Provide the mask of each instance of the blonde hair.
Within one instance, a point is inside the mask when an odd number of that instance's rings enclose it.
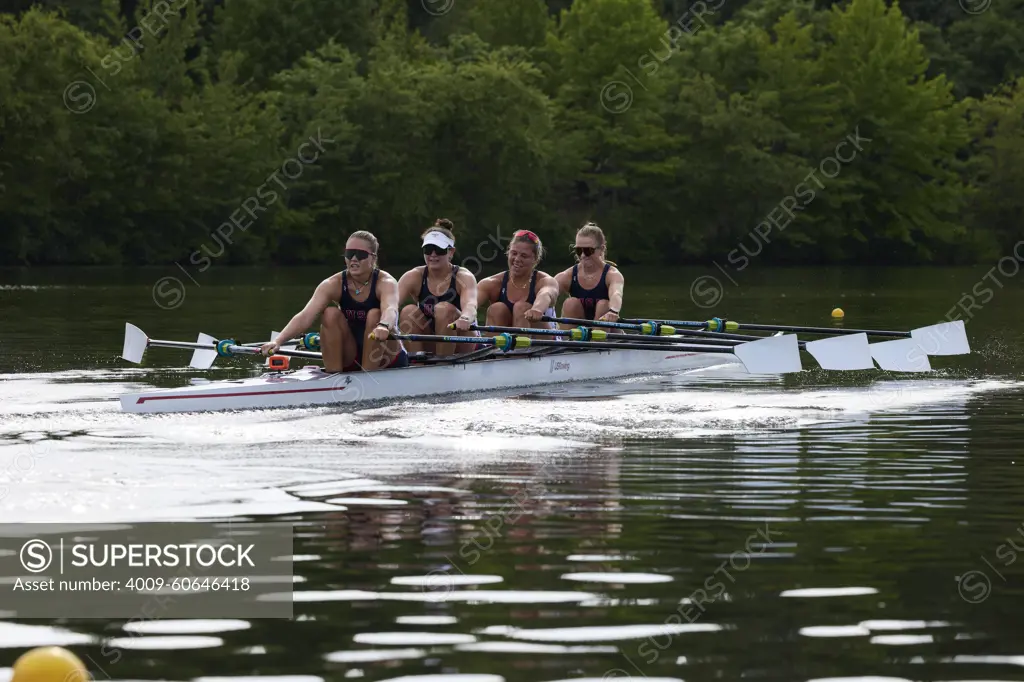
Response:
[[[607,255],[607,240],[601,228],[594,222],[588,220],[577,232],[576,236],[590,237],[596,240],[598,244],[597,248],[603,251],[603,257]],[[604,258],[605,262],[609,263],[614,266],[617,264]],[[575,243],[569,247],[575,253]],[[575,257],[578,261],[578,256]]]
[[[348,239],[353,239],[353,238],[365,240],[371,244],[372,248],[372,256],[377,256],[379,249],[379,243],[376,237],[371,232],[364,230],[359,230],[349,235]]]
[[[543,246],[539,237],[536,233],[528,230],[518,230],[513,234],[513,238],[510,243],[506,251],[506,255],[510,252],[512,245],[516,243],[526,243],[532,245],[534,249],[538,264],[543,257],[544,253]]]

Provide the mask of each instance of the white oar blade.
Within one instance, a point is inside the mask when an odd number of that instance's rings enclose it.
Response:
[[[815,359],[824,370],[858,370],[871,369],[875,367],[869,347],[868,336],[864,333],[849,335],[845,335],[807,342],[805,348]]]
[[[970,348],[963,320],[958,320],[950,322],[942,323],[912,330],[911,337],[922,349],[928,355],[938,356],[945,355],[961,355],[970,353]]]
[[[928,356],[914,339],[901,339],[870,344],[871,355],[877,361],[880,368],[884,370],[906,372],[926,372],[931,370]]]
[[[212,367],[215,361],[218,356],[216,350],[196,349],[193,353],[190,364],[190,367],[197,369],[208,369]],[[217,339],[204,333],[200,333],[197,338],[197,343],[208,344],[216,344]]]
[[[780,336],[773,336],[746,343],[740,344],[734,347],[734,352],[751,374],[778,374],[802,371],[798,341],[796,335],[788,334]]]
[[[125,334],[123,349],[122,358],[130,362],[137,364],[141,363],[146,348],[148,344],[148,338],[142,330],[130,323],[126,323]]]

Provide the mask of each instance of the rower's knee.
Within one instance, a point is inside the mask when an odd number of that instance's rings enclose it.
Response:
[[[514,304],[513,309],[513,326],[520,327],[526,327],[533,326],[531,322],[526,317],[526,312],[532,308],[532,304],[525,301],[519,301]]]
[[[434,308],[434,319],[440,323],[447,324],[456,320],[460,314],[460,310],[450,303],[437,303]]]
[[[582,303],[578,298],[570,297],[563,302],[561,317],[572,318],[582,318],[584,315],[584,309]]]
[[[321,318],[321,324],[325,326],[335,326],[345,320],[345,316],[339,308],[333,306],[329,306],[322,311]]]
[[[338,334],[342,339],[351,335],[351,330],[345,315],[339,308],[333,306],[325,308],[321,315],[321,334],[330,337]]]
[[[420,325],[420,320],[423,316],[417,305],[413,304],[408,304],[402,308],[399,314],[399,326],[404,329],[408,327]]]
[[[367,312],[366,316],[365,333],[366,338],[369,339],[371,334],[381,320],[381,311],[378,307]]]
[[[512,321],[512,316],[507,306],[499,303],[490,305],[487,310],[486,317],[486,324],[489,326],[510,326]]]

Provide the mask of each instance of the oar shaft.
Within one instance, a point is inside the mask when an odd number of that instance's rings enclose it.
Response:
[[[206,350],[217,351],[216,343],[205,343],[159,340],[150,339],[147,343],[148,346],[193,350]],[[322,354],[317,352],[285,350],[281,349],[275,354],[318,360],[322,359]],[[231,354],[238,355],[261,355],[259,347],[239,345],[229,345],[228,348]]]
[[[797,332],[826,335],[851,335],[863,333],[872,336],[880,336],[902,338],[910,338],[912,333],[900,331],[855,329],[782,325],[774,325],[750,323],[741,323],[730,320],[729,324],[735,324],[737,329],[756,331],[785,332]],[[677,327],[694,327],[707,328],[708,322],[673,320],[642,320],[638,318],[621,320],[625,323],[635,323],[650,322]],[[703,333],[729,339],[729,335],[712,332]],[[689,333],[681,330],[680,333]],[[736,335],[732,335],[734,339]]]
[[[687,343],[705,345],[733,345],[763,338],[731,334],[719,334],[708,332],[699,337],[690,338],[691,331],[676,330],[679,335],[686,335],[686,339],[670,336],[656,336],[610,332],[600,329],[590,329],[582,330],[578,328],[560,330],[493,326],[473,326],[474,329],[483,332],[507,333],[543,336],[558,336],[569,337],[575,341],[604,341],[617,343],[634,341],[639,342],[662,344]],[[591,334],[589,339],[582,334],[585,330]]]
[[[498,345],[494,337],[474,337],[448,336],[434,335],[412,334],[402,334],[390,334],[389,338],[414,341],[435,342],[443,342],[461,344],[476,343],[492,345]]]
[[[194,350],[196,349],[211,350],[215,350],[215,345],[208,343],[188,342],[151,339],[147,340],[147,346],[170,348]]]
[[[322,360],[322,353],[318,352],[283,349],[278,349],[274,355],[277,355],[318,360]],[[260,349],[254,347],[233,345],[229,347],[231,354],[246,355],[261,355]]]
[[[634,330],[641,330],[641,324],[628,324],[620,322],[612,322],[575,318],[541,316],[541,320],[547,322],[553,322],[561,324],[568,324],[581,325],[595,327],[612,328]]]
[[[530,339],[530,346],[551,346],[556,347],[625,350],[681,351],[685,352],[734,354],[734,349],[730,347],[693,345],[650,342],[625,342],[561,341],[542,339]]]
[[[863,333],[872,336],[885,336],[903,338],[911,338],[911,332],[884,330],[873,330],[815,327],[739,323],[740,329],[809,333],[829,335],[850,335]]]
[[[480,325],[473,325],[472,329],[478,331],[485,332],[525,334],[543,336],[570,336],[573,330],[568,330],[541,328],[523,328],[499,326],[488,325],[484,326]],[[448,327],[454,329],[454,323]]]
[[[457,337],[434,335],[413,335],[397,334],[392,337],[416,341],[467,343],[478,343],[495,345],[500,348],[557,347],[572,349],[649,350],[733,354],[733,347],[693,345],[650,340],[642,336],[647,342],[609,342],[587,341],[570,341],[550,339],[533,339],[525,335],[505,333],[495,337]]]

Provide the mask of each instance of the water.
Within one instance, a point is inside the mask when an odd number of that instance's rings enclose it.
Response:
[[[154,304],[153,286],[167,270],[0,270],[0,520],[7,522],[222,519],[295,522],[294,620],[50,621],[15,617],[0,604],[0,678],[27,647],[60,643],[81,654],[97,679],[315,682],[326,679],[491,681],[640,678],[652,680],[817,679],[1024,680],[1024,648],[1019,639],[1024,533],[1022,334],[1020,282],[1003,276],[991,299],[970,311],[971,356],[932,358],[935,373],[912,376],[823,372],[805,355],[802,375],[757,382],[723,371],[554,387],[519,396],[491,395],[454,402],[402,401],[362,410],[288,410],[220,415],[126,415],[115,397],[138,387],[180,385],[191,376],[184,351],[150,350],[141,368],[119,361],[125,320],[158,338],[192,340],[198,331],[255,342],[284,325],[328,269],[212,270],[171,310]],[[979,268],[765,270],[718,275],[723,298],[715,313],[743,321],[828,325],[831,308],[844,307],[847,327],[908,329],[941,321],[990,270]],[[626,306],[638,316],[707,317],[690,299],[690,283],[709,270],[644,271],[627,268]],[[204,376],[239,376],[253,365],[237,360]]]

